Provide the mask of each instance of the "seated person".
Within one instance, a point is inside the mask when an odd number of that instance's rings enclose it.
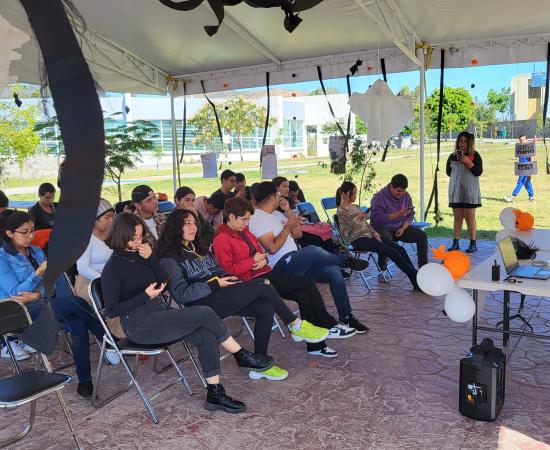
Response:
[[[170,277],[168,282],[171,296],[176,302],[190,306],[204,305],[213,309],[221,319],[234,315],[256,317],[254,335],[255,353],[267,356],[269,340],[271,336],[274,312],[278,315],[289,328],[294,341],[318,342],[323,341],[328,335],[327,329],[314,326],[305,320],[300,320],[293,314],[267,280],[261,278],[243,283],[235,276],[227,274],[218,264],[213,254],[204,247],[197,236],[197,220],[192,212],[185,210],[176,210],[168,217],[167,224],[156,249],[162,265]],[[289,374],[283,369],[275,367],[268,371],[254,371],[249,374],[250,378],[257,379],[264,377],[270,380],[284,380]]]
[[[142,242],[145,225],[139,217],[130,213],[123,213],[115,217],[105,243],[112,249],[113,253],[103,270],[101,276],[101,283],[107,317],[120,317],[122,328],[129,339],[138,344],[153,345],[166,343],[183,339],[191,343],[197,347],[202,370],[207,382],[206,409],[212,411],[219,409],[233,413],[240,413],[246,410],[245,404],[228,396],[220,382],[220,359],[218,343],[234,356],[239,367],[244,370],[264,370],[272,366],[272,360],[265,355],[256,355],[241,347],[231,336],[226,326],[210,308],[202,306],[177,309],[170,309],[160,296],[166,285],[167,276],[154,255],[150,246]]]
[[[41,249],[31,245],[34,232],[34,223],[29,214],[14,210],[6,219],[2,232],[2,245],[0,249],[0,298],[10,297],[25,304],[31,317],[36,320],[42,310],[44,303],[38,300],[45,297],[45,291],[42,283],[47,267],[45,255]],[[78,297],[54,297],[50,298],[53,311],[70,335],[71,339],[71,349],[76,369],[78,380],[77,392],[81,397],[91,398],[93,391],[90,360],[89,331],[93,333],[97,339],[102,340],[104,333],[103,327],[88,304],[82,299]],[[110,353],[105,356],[111,362],[118,362],[111,359]]]
[[[339,223],[339,228],[342,236],[348,240],[356,250],[377,252],[379,256],[383,255],[390,258],[408,277],[415,290],[419,290],[416,280],[417,271],[414,267],[405,249],[394,243],[384,243],[380,235],[369,224],[367,220],[369,214],[362,211],[359,206],[352,203],[356,200],[357,192],[356,185],[349,181],[345,181],[336,192],[337,215]]]
[[[236,185],[236,173],[229,169],[227,169],[222,172],[220,177],[221,185],[219,189],[212,193],[213,195],[218,193],[223,195],[225,200],[233,197],[237,194],[233,190]]]
[[[91,305],[92,300],[89,295],[89,286],[94,279],[99,278],[104,267],[113,252],[104,242],[111,226],[114,216],[114,210],[110,202],[104,199],[100,199],[99,205],[96,218],[89,243],[85,251],[78,259],[76,263],[78,274],[76,278],[74,289],[77,295],[85,300]],[[107,318],[106,321],[112,334],[119,338],[125,337],[118,318],[114,319]]]
[[[303,192],[300,188],[297,182],[293,180],[289,180],[289,197],[292,201],[295,204],[303,202],[306,202]]]
[[[39,201],[29,209],[29,213],[35,225],[34,226],[36,230],[53,228],[55,220],[55,211],[57,207],[57,203],[54,201],[56,193],[55,187],[50,183],[44,183],[39,186],[38,194],[39,196]]]
[[[145,238],[147,242],[154,246],[158,239],[164,225],[166,219],[164,215],[158,213],[158,200],[152,189],[146,185],[139,185],[132,190],[132,202],[135,209],[134,214],[141,218],[146,225],[145,234]]]
[[[339,323],[327,312],[323,298],[316,286],[314,278],[303,275],[275,275],[268,264],[267,257],[256,238],[248,229],[249,218],[254,214],[254,209],[248,200],[240,198],[234,198],[226,201],[225,212],[227,219],[227,224],[220,226],[214,240],[213,250],[220,265],[226,272],[234,275],[245,281],[261,277],[269,280],[279,295],[283,298],[295,301],[299,305],[301,318],[307,320],[315,325],[321,326],[329,329],[329,338],[346,338],[355,334],[356,330]],[[329,348],[324,341],[307,345],[308,354],[329,357],[336,357],[338,352]]]
[[[336,254],[328,252],[317,246],[309,246],[299,250],[293,239],[298,239],[302,236],[301,225],[303,219],[292,214],[286,216],[276,210],[280,203],[280,198],[274,183],[266,181],[258,184],[251,192],[256,201],[256,209],[249,222],[249,228],[253,235],[257,237],[263,248],[267,251],[269,264],[273,269],[274,273],[284,275],[309,275],[317,282],[328,282],[338,313],[340,322],[348,327],[355,328],[358,333],[366,333],[369,329],[353,316],[344,279],[340,267],[350,267],[356,270],[365,270],[369,262],[353,258],[348,254]]]
[[[0,214],[2,214],[8,208],[9,204],[9,200],[8,198],[4,192],[0,190]]]
[[[418,266],[421,267],[427,263],[428,241],[427,234],[421,229],[412,225],[414,217],[414,208],[411,197],[406,190],[408,186],[408,181],[405,175],[399,174],[393,176],[389,184],[375,194],[371,201],[370,218],[371,225],[380,235],[383,242],[391,244],[395,241],[400,241],[408,243],[415,243],[417,247]],[[387,257],[381,256],[379,263],[381,269],[386,271],[387,265]]]
[[[210,224],[216,229],[219,225],[223,224],[223,211],[226,198],[222,193],[215,193],[209,198],[204,196],[196,197],[194,203],[195,210],[201,215],[204,220]]]
[[[197,216],[199,223],[199,234],[201,237],[201,241],[209,248],[212,244],[215,232],[214,228],[196,209],[194,204],[195,202],[195,193],[191,188],[184,186],[177,188],[174,199],[176,205],[176,209],[183,209],[191,211]]]
[[[250,188],[249,186],[246,186],[246,179],[244,174],[242,173],[237,173],[236,175],[236,179],[235,192],[236,196],[243,197],[249,200],[251,199]]]

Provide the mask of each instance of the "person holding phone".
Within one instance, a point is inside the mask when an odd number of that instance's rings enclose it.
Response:
[[[269,281],[263,278],[258,278],[244,283],[236,276],[229,274],[220,267],[214,255],[202,243],[197,233],[198,220],[195,214],[188,210],[175,210],[168,218],[156,248],[156,252],[165,271],[172,276],[168,283],[170,294],[177,303],[187,306],[203,305],[212,308],[221,319],[235,315],[255,318],[254,341],[256,354],[267,355],[269,341],[272,331],[273,317],[275,312],[289,328],[294,341],[305,341],[310,343],[321,342],[329,335],[326,328],[318,327],[296,317],[277,293]],[[288,374],[286,370],[274,366],[264,371],[258,370],[250,371],[249,378],[256,379],[281,380],[287,378]],[[257,264],[264,259],[266,255],[254,255]]]
[[[122,328],[130,340],[138,344],[147,345],[158,345],[184,339],[198,348],[198,355],[207,384],[206,409],[211,411],[220,410],[231,413],[240,413],[246,410],[245,404],[228,396],[220,382],[220,365],[219,344],[233,355],[238,366],[243,370],[265,370],[272,366],[273,360],[266,355],[254,354],[239,345],[232,337],[226,326],[211,309],[205,306],[171,309],[160,296],[165,289],[168,276],[159,263],[150,246],[142,241],[146,226],[138,216],[130,213],[122,213],[115,218],[105,242],[114,252],[101,273],[101,284],[107,317],[120,317]]]
[[[446,165],[446,173],[450,178],[448,191],[449,195],[449,206],[453,211],[454,220],[453,233],[453,243],[449,250],[460,250],[459,243],[464,220],[466,221],[470,242],[467,253],[473,253],[477,251],[476,238],[477,229],[476,222],[476,209],[482,206],[479,179],[483,172],[483,165],[481,155],[474,149],[474,137],[471,133],[464,131],[458,134],[455,146],[455,151],[449,155]]]
[[[415,211],[410,194],[407,192],[408,180],[404,174],[396,174],[391,179],[390,183],[374,195],[371,201],[370,215],[371,225],[380,235],[384,243],[391,244],[396,241],[416,244],[417,250],[418,266],[419,268],[428,263],[428,238],[425,231],[413,225]],[[384,255],[378,259],[381,270],[387,270],[387,259]],[[378,278],[384,281],[384,276]]]

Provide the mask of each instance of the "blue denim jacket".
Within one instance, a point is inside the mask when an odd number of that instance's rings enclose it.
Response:
[[[42,279],[35,274],[35,270],[27,257],[20,254],[9,242],[5,242],[0,249],[0,298],[6,298],[24,291],[33,291],[40,285],[40,291],[44,297],[45,292],[43,285],[40,284]],[[42,250],[36,246],[30,246],[29,251],[39,265],[47,259]]]

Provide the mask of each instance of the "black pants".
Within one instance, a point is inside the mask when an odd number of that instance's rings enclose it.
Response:
[[[382,240],[386,243],[391,244],[395,241],[401,241],[407,243],[412,243],[416,244],[417,248],[418,266],[421,267],[428,263],[428,238],[426,233],[421,229],[411,225],[404,232],[400,237],[395,236],[395,231],[384,228],[377,228],[376,230],[381,236]],[[378,263],[382,269],[387,269],[387,259],[384,255],[379,255]]]
[[[146,305],[127,316],[121,318],[121,325],[128,338],[137,344],[161,344],[182,339],[194,345],[197,349],[202,370],[205,377],[211,377],[220,374],[220,364],[219,343],[228,339],[230,333],[225,325],[212,309],[202,306],[177,309],[168,309],[161,299],[156,298],[149,301]]]
[[[301,238],[296,240],[296,241],[301,247],[305,247],[309,245],[312,245],[320,247],[329,252],[334,253],[338,253],[338,248],[332,239],[323,240],[321,237],[311,233],[303,232]]]
[[[240,284],[220,289],[210,295],[189,304],[189,306],[200,305],[210,306],[221,319],[235,315],[255,318],[254,335],[255,353],[267,354],[269,341],[271,335],[274,315],[276,313],[286,325],[294,321],[296,317],[283,301],[272,285],[266,283],[263,277]]]
[[[405,249],[397,244],[380,242],[374,238],[362,237],[352,242],[353,247],[357,250],[368,251],[373,251],[378,253],[379,258],[382,256],[388,257],[407,275],[413,286],[416,286],[416,277],[417,271],[414,267]]]
[[[301,318],[315,325],[330,329],[338,322],[327,311],[325,305],[324,300],[315,283],[314,279],[308,276],[278,275],[271,272],[262,276],[269,279],[279,295],[286,299],[294,301],[298,304]],[[307,351],[313,351],[320,350],[327,347],[325,341],[317,343],[307,343]]]

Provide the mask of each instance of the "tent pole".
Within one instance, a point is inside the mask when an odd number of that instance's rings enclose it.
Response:
[[[177,134],[175,114],[174,99],[174,92],[173,88],[170,92],[171,117],[172,139],[172,160],[173,168],[172,166],[173,172],[173,194],[175,193],[178,187],[177,184]]]
[[[420,109],[419,113],[420,139],[420,209],[420,220],[425,221],[424,213],[425,215],[425,194],[424,189],[425,175],[424,171],[425,133],[425,116],[424,112],[425,106],[425,49],[419,48],[421,53],[420,58],[421,63],[419,73],[420,71]]]

